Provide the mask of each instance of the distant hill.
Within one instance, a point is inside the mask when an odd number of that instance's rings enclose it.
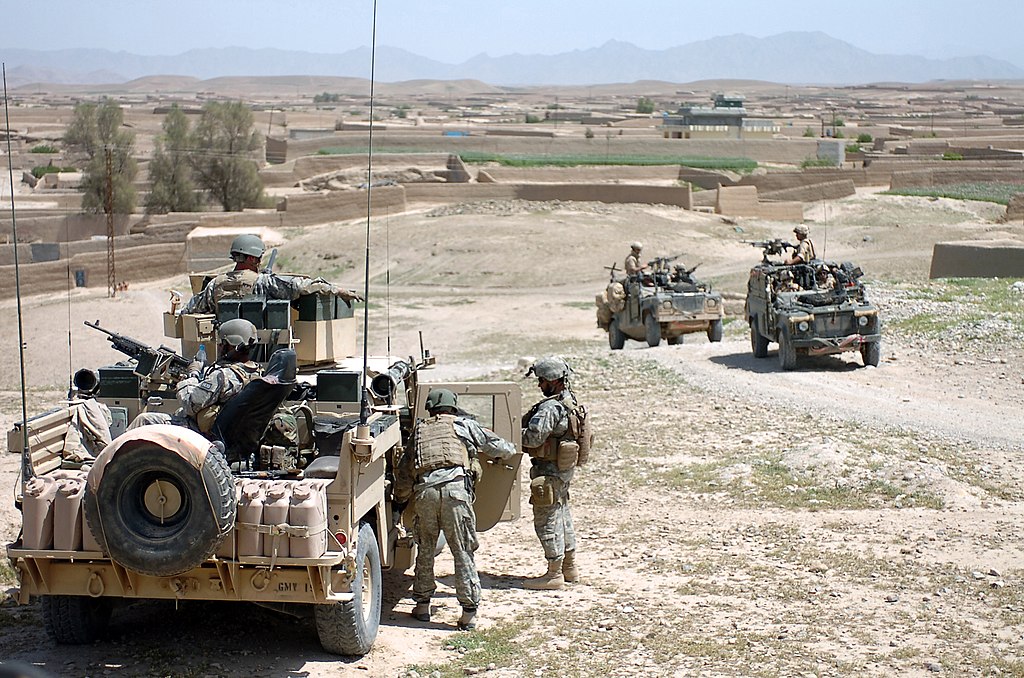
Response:
[[[555,54],[515,54],[497,57],[480,54],[460,64],[446,64],[395,47],[379,46],[376,56],[376,78],[379,83],[419,80],[477,80],[499,86],[576,85],[657,80],[677,83],[710,79],[751,79],[793,84],[861,84],[880,81],[913,82],[952,80],[1024,79],[1024,69],[1006,61],[984,56],[931,59],[919,56],[874,54],[820,32],[788,32],[760,39],[742,34],[724,36],[661,50],[648,50],[626,42],[610,41],[598,47]],[[4,55],[11,87],[36,82],[73,84],[122,83],[147,76],[171,74],[201,79],[241,76],[317,76],[369,78],[370,48],[362,47],[337,54],[325,54],[283,50],[229,47],[191,50],[175,56],[148,56],[97,49],[41,50],[7,50]]]

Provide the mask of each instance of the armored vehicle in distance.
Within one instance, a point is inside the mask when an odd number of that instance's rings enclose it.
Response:
[[[835,354],[850,351],[860,351],[864,365],[878,366],[881,352],[881,321],[877,307],[868,301],[861,279],[863,272],[850,262],[839,263],[819,260],[793,265],[771,260],[769,256],[782,254],[784,249],[792,246],[779,240],[750,243],[765,250],[762,262],[750,270],[745,306],[745,315],[750,328],[751,347],[754,357],[767,358],[769,342],[778,342],[780,367],[785,370],[796,369],[799,357]]]
[[[639,275],[616,281],[614,267],[609,285],[605,292],[598,295],[598,324],[608,332],[609,347],[613,350],[622,350],[627,338],[645,342],[651,347],[658,346],[663,338],[670,344],[681,344],[686,334],[705,332],[710,342],[722,341],[724,309],[720,293],[711,291],[710,286],[696,279],[692,275],[697,266],[688,269],[680,264],[674,264],[676,256],[658,258],[648,262],[647,268]],[[606,304],[602,310],[602,297]]]

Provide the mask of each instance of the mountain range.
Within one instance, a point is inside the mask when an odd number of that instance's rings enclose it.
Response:
[[[925,82],[935,80],[1024,80],[1024,69],[1008,61],[982,56],[936,59],[919,56],[875,54],[821,32],[789,32],[763,38],[740,34],[719,37],[656,51],[613,40],[598,47],[555,54],[515,54],[493,57],[483,53],[458,64],[446,64],[396,47],[378,46],[375,59],[375,79],[385,82],[474,79],[500,86],[585,85],[648,80],[683,82],[711,79],[751,79],[793,84],[839,85],[878,82]],[[149,56],[101,49],[3,50],[10,86],[40,83],[69,84],[114,84],[153,75],[178,75],[206,79],[228,76],[328,76],[369,78],[371,49],[362,47],[335,54],[328,54],[266,48],[227,47],[190,50],[174,56]]]

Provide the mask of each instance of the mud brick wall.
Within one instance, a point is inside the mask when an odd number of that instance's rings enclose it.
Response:
[[[283,200],[282,226],[296,226],[334,222],[367,217],[367,192],[359,190],[352,191],[335,191],[288,196]],[[372,189],[370,200],[370,210],[372,215],[395,214],[406,210],[406,188],[401,186],[383,186]]]
[[[1006,212],[1003,218],[1003,222],[1011,222],[1024,221],[1024,192],[1012,196],[1008,204]]]
[[[283,165],[266,168],[260,171],[260,176],[266,187],[292,186],[303,180],[318,175],[336,171],[358,169],[365,170],[367,165],[367,155],[349,154],[317,155],[300,157]],[[448,153],[427,153],[389,154],[374,157],[373,169],[420,167],[446,168],[448,164]]]
[[[801,223],[804,217],[803,210],[804,207],[802,202],[794,201],[760,201],[758,207],[761,219],[776,221],[783,221],[793,223]]]
[[[87,239],[93,236],[106,236],[107,232],[106,216],[101,214],[66,214],[58,216],[30,216],[24,211],[18,211],[17,218],[18,237],[21,242],[41,241],[46,242],[60,242]],[[114,220],[115,235],[123,235],[128,232],[131,224],[139,220],[139,216],[115,215]],[[0,228],[6,229],[6,233],[10,232],[12,224],[9,211],[6,219],[0,219]]]
[[[517,168],[513,167],[488,167],[485,172],[495,181],[505,183],[524,183],[533,182],[564,183],[575,182],[586,183],[607,182],[674,181],[679,178],[680,165],[666,165],[664,166],[595,166],[562,168],[548,167]]]
[[[715,204],[715,212],[732,216],[741,216],[756,217],[760,216],[758,190],[756,186],[734,186],[730,187],[720,187],[717,191],[717,198]]]
[[[69,262],[73,277],[76,271],[85,271],[87,286],[105,288],[107,284],[106,247],[101,251],[73,255],[69,260],[22,265],[20,272],[22,291],[31,290],[32,294],[66,290],[68,283],[68,270]],[[117,281],[131,283],[174,276],[185,272],[185,243],[162,243],[158,244],[115,249],[115,271]],[[13,266],[0,266],[0,298],[9,298],[15,296],[15,274]]]
[[[709,190],[717,189],[720,186],[731,186],[739,182],[730,175],[724,173],[683,166],[680,166],[676,180],[686,182],[704,189]]]
[[[539,201],[563,200],[583,202],[663,204],[689,209],[691,205],[689,186],[653,186],[618,184],[577,184],[523,184],[519,186],[516,194],[519,199]]]
[[[1024,278],[1024,241],[1006,240],[974,241],[941,242],[934,245],[929,278],[964,277],[993,278],[997,277]]]
[[[835,181],[831,181],[773,191],[763,191],[759,194],[763,200],[774,200],[812,202],[820,200],[832,200],[856,194],[856,188],[853,181],[849,179]]]
[[[999,168],[995,169],[973,168],[932,169],[898,172],[893,172],[890,187],[892,189],[928,187],[962,183],[981,182],[1018,182],[1024,184],[1024,169]]]

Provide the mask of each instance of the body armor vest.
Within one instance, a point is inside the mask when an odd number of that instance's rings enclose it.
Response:
[[[246,269],[219,274],[212,282],[214,303],[218,302],[222,299],[239,299],[253,294],[258,276],[257,272]]]
[[[416,477],[433,470],[452,467],[469,467],[470,462],[466,446],[456,434],[454,428],[455,415],[442,414],[419,422],[416,428],[415,466],[414,473]]]
[[[524,427],[541,404],[549,400],[556,400],[564,407],[567,413],[568,425],[565,432],[559,436],[551,435],[539,447],[533,448],[524,447],[524,451],[532,458],[549,461],[555,461],[558,457],[558,451],[560,443],[570,441],[575,442],[579,445],[580,451],[579,455],[584,463],[589,456],[590,446],[592,436],[586,408],[574,399],[567,388],[559,394],[544,399],[535,404],[523,419]]]

